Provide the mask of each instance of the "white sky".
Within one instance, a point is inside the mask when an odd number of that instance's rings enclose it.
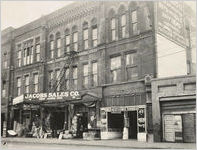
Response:
[[[71,1],[1,1],[1,30],[2,30],[10,26],[17,28],[30,22],[42,16],[50,13],[71,3],[73,2]],[[194,11],[196,10],[196,5],[195,1],[188,1],[187,3],[191,6]]]

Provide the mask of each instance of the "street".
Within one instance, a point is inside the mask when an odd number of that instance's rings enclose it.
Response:
[[[100,149],[104,150],[103,149],[107,150],[116,149],[120,149],[120,148],[113,148],[112,146],[112,148],[101,146],[90,146],[86,145],[88,146],[74,145],[69,145],[53,144],[45,144],[47,143],[43,144],[37,143],[36,144],[32,143],[19,143],[15,142],[17,143],[7,143],[4,145],[1,144],[1,148],[4,150],[46,150],[44,149],[53,150],[79,150],[77,149],[84,150],[96,150]],[[125,148],[123,149],[128,149],[129,148]],[[121,148],[122,149],[124,148]]]

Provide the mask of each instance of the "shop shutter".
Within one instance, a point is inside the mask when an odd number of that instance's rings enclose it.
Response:
[[[163,123],[164,127],[164,140],[168,142],[174,142],[175,140],[174,124],[174,115],[164,115],[163,122],[164,120],[164,125]]]
[[[196,142],[196,128],[195,124],[196,116],[195,114],[184,114],[182,115],[183,125],[183,138],[184,142]]]

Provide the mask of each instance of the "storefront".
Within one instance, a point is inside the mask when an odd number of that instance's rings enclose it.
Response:
[[[95,137],[99,137],[100,131],[97,126],[97,120],[101,120],[98,118],[100,117],[99,110],[101,98],[95,94],[86,92],[84,93],[80,93],[77,91],[72,91],[68,92],[44,93],[28,94],[22,95],[18,97],[13,100],[13,130],[17,132],[18,129],[25,128],[29,135],[35,125],[38,128],[42,128],[43,135],[39,138],[45,137],[45,138],[49,137],[60,138],[60,134],[67,134],[63,138],[84,138],[84,136],[88,136],[89,133],[94,134]],[[22,136],[21,133],[17,135]]]
[[[154,142],[180,142],[195,143],[196,141],[196,84],[196,76],[177,76],[179,77],[164,78],[158,79],[154,79],[151,84],[152,88],[152,108],[153,120],[153,124]]]
[[[146,125],[146,106],[144,105],[140,105],[138,106],[117,106],[101,108],[101,139],[135,139],[139,141],[146,141],[147,132]]]

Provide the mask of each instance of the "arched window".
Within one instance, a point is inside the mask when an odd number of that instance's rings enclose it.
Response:
[[[125,6],[123,5],[121,5],[118,12],[120,16],[119,18],[120,30],[119,29],[120,33],[119,31],[120,38],[125,38],[126,36],[126,13]]]
[[[57,57],[60,57],[61,55],[61,37],[60,32],[57,32],[56,35],[56,43],[57,53]]]
[[[67,29],[65,31],[65,46],[66,52],[70,52],[70,31],[71,30]]]
[[[73,26],[72,31],[72,41],[73,51],[78,51],[78,35],[77,26]]]
[[[110,36],[110,41],[114,41],[116,37],[116,23],[115,12],[112,8],[109,12],[110,26],[110,34],[109,32]]]
[[[137,3],[135,2],[131,2],[129,6],[130,18],[130,27],[131,31],[130,29],[131,32],[129,32],[133,35],[137,34],[138,32],[138,25],[137,10]]]
[[[49,56],[51,59],[54,58],[54,36],[52,35],[50,35],[50,52]]]
[[[84,49],[88,49],[89,45],[88,44],[88,22],[84,22],[83,25],[83,45]]]
[[[92,46],[95,47],[97,46],[98,40],[98,31],[97,24],[97,20],[98,19],[94,18],[91,20],[92,32]]]

